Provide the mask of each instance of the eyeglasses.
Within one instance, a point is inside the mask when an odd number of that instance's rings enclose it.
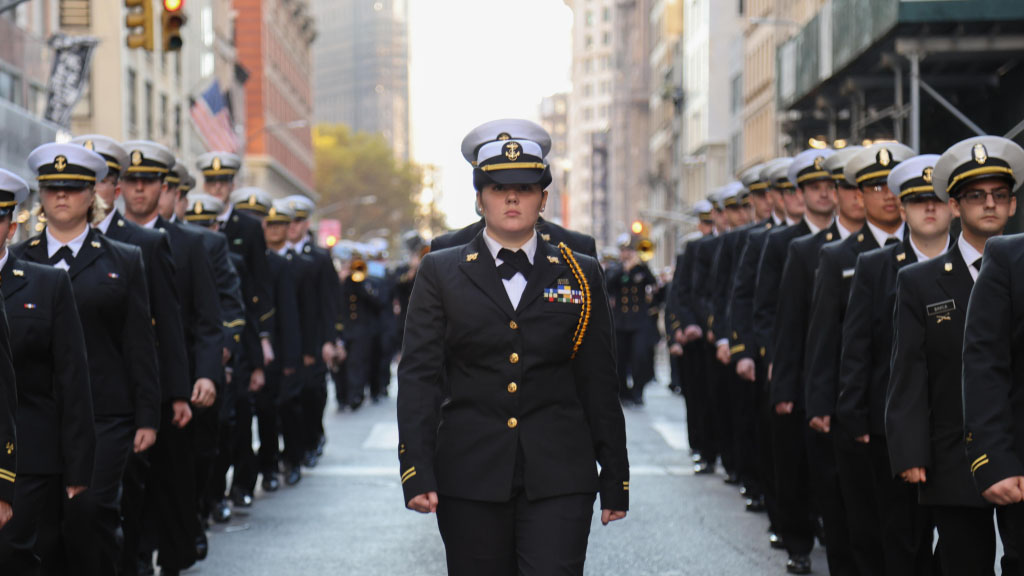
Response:
[[[957,198],[958,201],[965,204],[977,206],[986,204],[988,197],[992,198],[995,204],[1000,205],[1005,205],[1009,203],[1012,196],[1010,192],[1006,190],[989,191],[981,190],[970,190],[961,194]]]
[[[884,192],[889,193],[887,185],[879,185],[878,184],[871,186],[865,186],[864,188],[869,191],[876,193],[876,194]]]

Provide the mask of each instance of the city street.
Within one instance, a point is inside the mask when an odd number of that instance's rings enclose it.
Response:
[[[423,576],[445,574],[444,549],[433,517],[416,514],[403,508],[398,469],[394,390],[392,382],[392,397],[353,413],[335,413],[333,397],[326,419],[329,442],[319,467],[307,471],[300,485],[271,494],[257,493],[253,509],[239,513],[228,527],[216,526],[210,537],[210,558],[187,573],[248,576],[290,574],[319,575],[365,574]],[[632,576],[785,574],[786,553],[768,548],[765,515],[747,513],[735,488],[722,483],[722,474],[701,477],[691,474],[685,428],[685,413],[681,397],[669,393],[664,383],[651,383],[645,408],[626,410],[631,468],[631,510],[625,520],[602,527],[595,512],[586,571],[589,575],[628,575]],[[826,573],[823,551],[817,547],[812,557],[817,573]]]

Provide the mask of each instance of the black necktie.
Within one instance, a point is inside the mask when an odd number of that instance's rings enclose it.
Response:
[[[70,266],[74,259],[74,255],[71,249],[66,245],[59,248],[49,260],[49,265],[54,265],[63,260]]]
[[[518,250],[514,253],[510,250],[503,248],[498,252],[498,258],[504,262],[498,268],[499,275],[505,280],[510,280],[517,272],[522,274],[524,278],[528,278],[533,266],[530,262],[528,257],[522,250]]]
[[[897,244],[901,241],[900,240],[894,237],[889,237],[885,242],[885,246],[891,245],[893,244]]]
[[[981,266],[982,266],[983,258],[979,256],[972,264],[972,265],[976,270],[980,272]]]

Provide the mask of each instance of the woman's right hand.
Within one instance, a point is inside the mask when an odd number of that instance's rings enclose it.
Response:
[[[422,513],[435,513],[437,508],[438,500],[437,492],[432,491],[430,492],[418,495],[411,499],[407,504],[407,508]]]

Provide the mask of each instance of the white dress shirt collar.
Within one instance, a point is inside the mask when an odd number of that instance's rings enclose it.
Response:
[[[887,240],[891,237],[895,238],[899,241],[902,242],[904,236],[905,224],[901,223],[898,229],[891,234],[889,234],[873,224],[868,219],[867,223],[869,230],[874,237],[879,247],[884,246]]]
[[[99,230],[106,235],[108,231],[114,217],[116,213],[116,210],[111,210],[102,221],[93,227]]]
[[[965,240],[963,235],[960,235],[958,242],[958,247],[962,257],[971,275],[972,279],[976,281],[979,271],[972,265],[977,259],[982,258],[982,253],[975,249],[970,243]]]
[[[1,270],[5,267],[10,255],[9,251],[5,246],[4,250],[3,255],[0,259],[0,270]]]
[[[836,227],[839,232],[839,236],[840,240],[844,239],[848,237],[853,234],[854,230],[850,230],[846,228],[838,218],[836,220]]]
[[[48,257],[52,258],[57,251],[63,246],[67,246],[71,249],[73,257],[77,257],[88,235],[90,230],[89,226],[86,226],[84,231],[78,236],[66,244],[62,243],[53,236],[48,227],[45,231],[47,242]],[[70,267],[68,263],[62,260],[54,266],[67,270]]]
[[[227,209],[221,214],[216,217],[216,221],[222,225],[226,224],[231,215],[233,211],[233,206],[229,205]]]
[[[814,235],[821,231],[821,228],[817,227],[810,219],[805,217],[803,220],[806,224],[810,230],[810,235]]]
[[[913,239],[913,235],[911,233],[910,240],[910,244],[918,262],[922,262],[926,261],[930,259],[930,257],[926,255],[918,249],[916,244]],[[942,252],[943,254],[948,251],[950,245],[950,241],[948,235],[947,235],[945,247]]]
[[[159,217],[159,213],[150,220],[150,221],[142,225],[145,228],[150,229],[154,229],[157,221]]]
[[[497,256],[500,250],[507,247],[502,245],[496,240],[490,237],[487,233],[487,229],[485,227],[483,234],[484,241],[496,264],[499,265],[504,262]],[[533,264],[536,250],[538,244],[536,231],[530,239],[518,249],[525,252],[531,264]],[[507,248],[515,252],[517,249]]]

